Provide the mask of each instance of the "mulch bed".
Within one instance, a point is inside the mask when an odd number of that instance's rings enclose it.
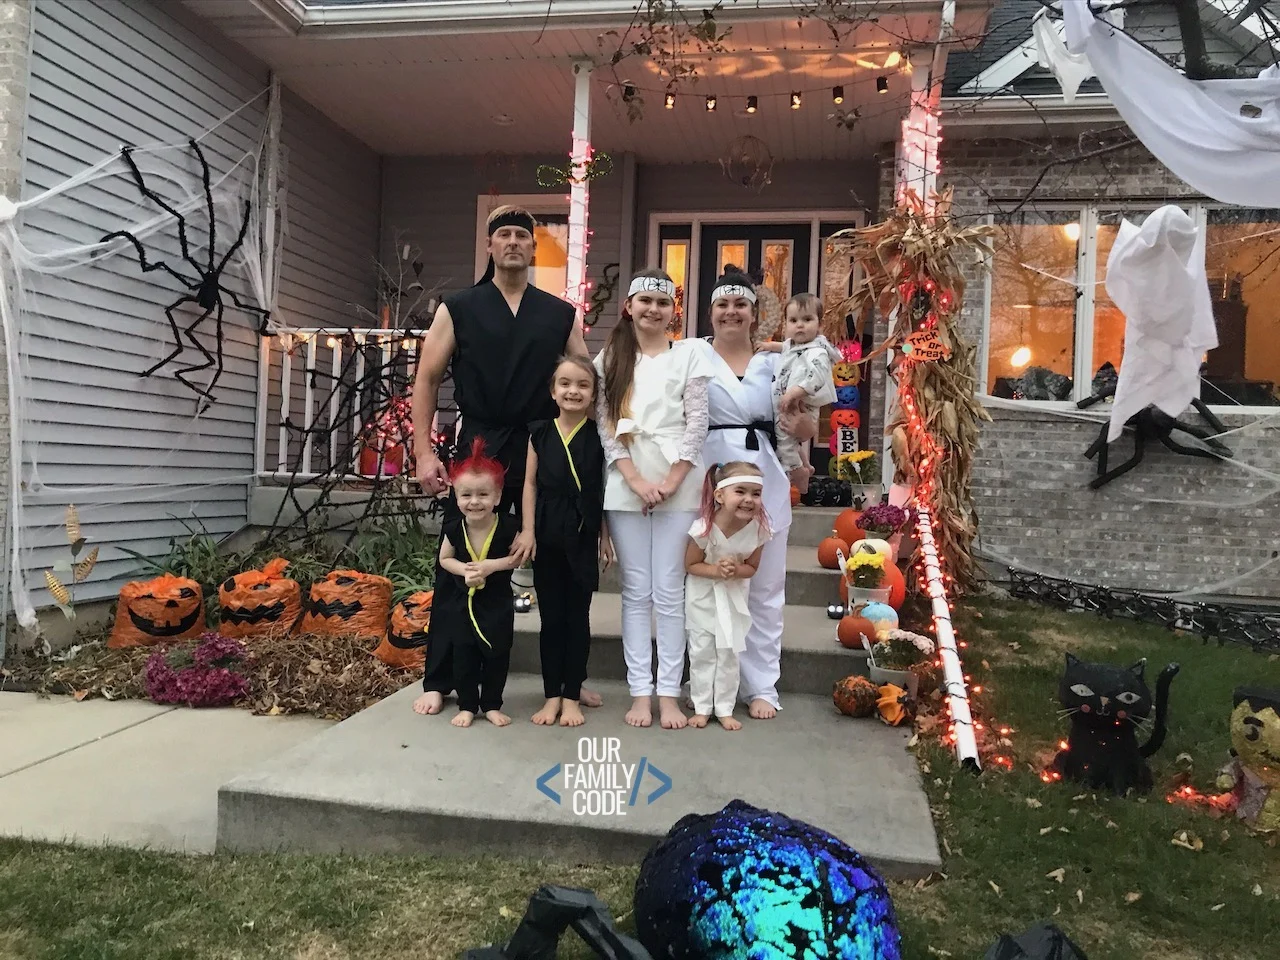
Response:
[[[344,720],[421,678],[422,672],[391,668],[373,656],[374,641],[348,637],[338,638],[313,635],[288,635],[243,643],[250,652],[249,660],[237,668],[249,681],[249,694],[235,705],[259,715],[305,714],[332,720]],[[12,656],[0,670],[0,691],[26,691],[54,695],[69,695],[81,700],[99,696],[106,699],[146,699],[145,664],[158,647],[138,647],[115,650],[107,648],[103,639],[84,643],[69,659],[57,660],[29,650]]]

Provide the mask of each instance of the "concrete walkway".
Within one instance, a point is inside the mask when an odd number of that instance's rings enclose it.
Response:
[[[0,835],[92,844],[104,843],[192,853],[210,853],[215,848],[217,792],[220,785],[332,726],[330,722],[304,717],[255,717],[241,709],[196,710],[161,706],[139,701],[74,700],[66,697],[44,698],[34,694],[5,692],[0,693]]]

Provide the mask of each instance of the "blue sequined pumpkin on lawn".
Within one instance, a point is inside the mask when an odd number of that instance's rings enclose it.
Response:
[[[859,388],[855,386],[836,387],[836,402],[832,405],[837,409],[853,409],[857,407],[860,401],[860,395]]]
[[[716,814],[684,816],[645,858],[636,885],[634,908],[637,937],[655,958],[687,960],[901,960],[899,938],[892,901],[882,879],[861,855],[832,835],[797,820],[734,800]]]

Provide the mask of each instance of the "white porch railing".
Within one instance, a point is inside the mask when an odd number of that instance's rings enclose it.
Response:
[[[260,354],[254,466],[259,477],[294,481],[367,476],[360,472],[361,439],[369,426],[386,413],[397,398],[404,398],[406,407],[411,394],[422,330],[390,330],[374,328],[321,327],[304,328],[263,338]]]

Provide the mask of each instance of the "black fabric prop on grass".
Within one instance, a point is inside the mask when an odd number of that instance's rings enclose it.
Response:
[[[651,960],[650,955],[638,941],[616,930],[613,919],[606,905],[590,891],[556,886],[543,886],[532,895],[525,916],[506,947],[493,946],[471,949],[463,954],[463,960],[555,960],[559,941],[565,930],[571,927],[602,960]]]
[[[1026,931],[1015,938],[1005,933],[985,954],[984,960],[1087,960],[1086,954],[1057,927],[1051,924],[1041,924]]]

